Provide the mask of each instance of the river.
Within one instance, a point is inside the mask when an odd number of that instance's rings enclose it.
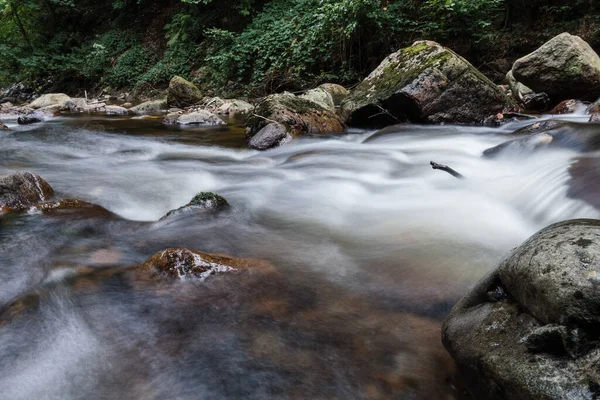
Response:
[[[499,128],[401,125],[378,132],[359,131],[337,136],[302,138],[266,153],[245,149],[242,127],[166,128],[158,119],[87,117],[60,117],[48,122],[24,127],[5,120],[14,131],[0,132],[0,174],[23,170],[39,173],[56,190],[56,198],[76,198],[97,204],[120,216],[16,214],[0,217],[0,309],[17,299],[25,310],[16,319],[0,320],[0,398],[7,399],[387,399],[458,399],[464,396],[452,362],[440,344],[440,324],[452,305],[513,248],[541,228],[563,219],[600,216],[590,205],[568,196],[569,168],[578,155],[574,150],[556,149],[489,160],[481,158],[482,151],[506,141],[509,132],[527,123],[517,123]],[[82,271],[105,271],[138,263],[168,247],[185,247],[202,251],[268,260],[278,273],[239,283],[235,277],[161,286],[124,278],[78,278]],[[230,201],[230,210],[214,215],[158,220],[170,210],[182,206],[202,190],[218,193]],[[468,178],[460,180],[428,166],[431,160],[450,166]]]

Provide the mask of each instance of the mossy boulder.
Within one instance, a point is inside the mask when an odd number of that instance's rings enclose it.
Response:
[[[167,94],[167,101],[169,106],[174,107],[181,107],[181,108],[197,104],[201,101],[203,97],[201,91],[192,83],[179,76],[175,76],[170,81]]]
[[[200,192],[192,198],[189,203],[177,209],[169,211],[161,220],[165,219],[172,216],[194,212],[211,213],[215,213],[229,208],[229,204],[226,199],[219,195],[211,192]]]
[[[549,41],[533,52],[517,60],[512,67],[512,73],[515,79],[538,93],[544,92],[548,94],[553,102],[557,103],[566,99],[595,100],[600,94],[600,58],[589,45],[582,38],[566,33],[562,33]]]
[[[135,106],[131,107],[130,110],[133,113],[138,115],[153,114],[159,114],[163,112],[168,106],[166,99],[147,101]]]
[[[350,126],[379,128],[408,120],[418,122],[478,124],[490,115],[500,113],[513,103],[500,88],[488,79],[463,58],[452,51],[434,42],[428,41],[419,41],[411,46],[390,55],[360,84],[354,89],[341,105],[343,116]]]
[[[42,178],[38,175],[30,172],[19,172],[14,174],[4,175],[0,175],[0,210],[5,209],[18,210],[40,202],[45,201],[52,197],[54,194],[52,187]]]
[[[455,360],[472,398],[493,400],[562,399],[594,399],[600,394],[600,346],[598,331],[600,324],[600,297],[597,290],[600,285],[600,265],[597,261],[600,257],[600,220],[570,220],[553,225],[540,231],[516,249],[455,306],[443,324],[443,343]]]
[[[331,94],[327,91],[321,88],[312,89],[307,91],[301,95],[299,97],[313,102],[330,111],[335,113],[335,106],[333,98]]]
[[[339,133],[345,130],[344,124],[340,117],[333,112],[324,108],[318,104],[312,101],[298,97],[288,92],[271,95],[262,100],[257,106],[252,117],[248,121],[248,125],[249,139],[255,135],[262,129],[269,124],[274,122],[283,125],[291,136],[299,136],[307,134]]]
[[[325,83],[318,86],[319,89],[323,89],[331,95],[335,106],[339,106],[342,102],[350,93],[346,88],[338,84],[329,83]]]

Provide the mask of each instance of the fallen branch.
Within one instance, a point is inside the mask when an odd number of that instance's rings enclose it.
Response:
[[[433,169],[436,170],[441,170],[446,172],[458,179],[462,179],[466,178],[464,176],[453,169],[445,165],[439,164],[432,161],[430,163]]]

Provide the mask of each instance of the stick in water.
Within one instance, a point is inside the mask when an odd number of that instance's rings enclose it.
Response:
[[[459,179],[464,179],[464,176],[453,169],[445,165],[439,164],[435,162],[431,161],[430,163],[433,169],[436,170],[441,170],[446,172]]]

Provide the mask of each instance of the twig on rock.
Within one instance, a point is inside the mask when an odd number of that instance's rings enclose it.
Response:
[[[430,164],[434,170],[441,170],[446,172],[458,179],[462,179],[466,178],[464,176],[453,169],[445,165],[439,164],[435,162],[431,161]]]

